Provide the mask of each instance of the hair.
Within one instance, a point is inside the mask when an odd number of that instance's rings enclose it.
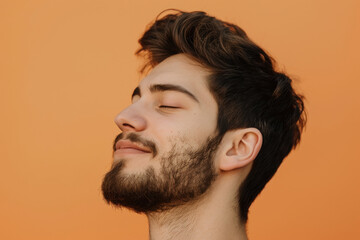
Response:
[[[300,142],[301,134],[306,123],[306,114],[304,110],[303,96],[296,94],[292,86],[292,80],[284,73],[275,70],[275,61],[261,48],[253,42],[241,28],[236,25],[220,20],[201,11],[187,12],[176,10],[176,13],[169,14],[159,19],[160,13],[153,24],[149,26],[139,41],[141,47],[136,51],[136,55],[145,57],[146,61],[141,72],[152,68],[170,56],[181,53],[185,54],[212,72],[208,78],[208,86],[218,105],[218,113],[217,126],[218,132],[222,137],[228,130],[253,127],[259,129],[263,137],[262,146],[256,158],[246,179],[241,183],[238,194],[240,221],[245,224],[248,219],[249,207],[275,173],[283,160],[289,153]]]

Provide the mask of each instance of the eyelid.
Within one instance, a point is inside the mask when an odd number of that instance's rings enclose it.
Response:
[[[177,109],[181,107],[174,106],[164,105],[160,105],[159,108],[166,108]]]

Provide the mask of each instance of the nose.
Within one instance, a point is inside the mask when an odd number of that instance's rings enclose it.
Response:
[[[122,111],[116,116],[114,120],[116,124],[122,131],[123,132],[137,132],[142,131],[146,129],[146,121],[145,117],[141,113],[140,109],[135,109],[137,108],[133,104],[128,107]]]

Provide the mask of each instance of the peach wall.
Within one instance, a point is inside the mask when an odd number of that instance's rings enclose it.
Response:
[[[119,131],[113,121],[116,114],[129,103],[131,91],[141,78],[137,73],[141,62],[133,54],[138,47],[137,41],[147,25],[164,8],[178,8],[184,10],[203,10],[222,19],[238,24],[260,45],[277,59],[279,66],[299,81],[296,88],[306,95],[309,121],[301,146],[287,158],[277,173],[254,203],[251,209],[248,231],[251,240],[270,239],[283,240],[326,239],[360,239],[360,202],[359,181],[360,85],[359,63],[360,49],[360,5],[358,0],[329,1],[245,0],[170,1],[80,0],[34,0],[30,1],[2,0],[0,4],[0,92],[1,126],[0,143],[1,163],[0,186],[0,239],[147,239],[147,223],[145,217],[125,210],[118,210],[108,206],[102,199],[100,188],[102,177],[110,168],[112,141]]]

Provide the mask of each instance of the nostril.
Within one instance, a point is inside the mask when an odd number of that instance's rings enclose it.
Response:
[[[134,128],[133,126],[127,123],[125,123],[121,124],[125,127],[129,127]]]

